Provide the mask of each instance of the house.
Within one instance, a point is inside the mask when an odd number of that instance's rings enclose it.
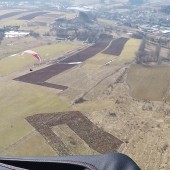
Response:
[[[8,31],[10,32],[5,32],[5,37],[8,38],[22,37],[24,37],[30,34],[29,32],[22,32],[12,31]]]

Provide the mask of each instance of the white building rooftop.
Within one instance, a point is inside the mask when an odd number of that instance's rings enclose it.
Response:
[[[22,32],[12,31],[8,31],[10,32],[5,32],[5,37],[8,38],[21,37],[22,37],[26,36],[30,34],[29,32]]]

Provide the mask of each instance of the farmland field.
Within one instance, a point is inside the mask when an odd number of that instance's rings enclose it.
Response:
[[[57,88],[58,87],[60,89],[65,89],[66,87],[48,83],[45,83],[46,80],[50,79],[50,78],[59,74],[70,68],[74,67],[77,64],[69,64],[71,63],[78,62],[82,62],[93,56],[97,53],[101,51],[106,48],[109,43],[111,39],[109,38],[105,38],[107,39],[102,40],[94,45],[91,46],[81,51],[74,54],[63,60],[59,63],[52,65],[29,74],[19,77],[16,79],[14,80],[17,80],[29,83],[38,84],[44,86]]]
[[[101,53],[105,54],[119,56],[121,54],[122,50],[124,47],[124,46],[128,40],[128,38],[126,38],[122,37],[118,39],[112,41],[109,47],[104,51]]]
[[[0,20],[8,18],[22,13],[25,11],[21,12],[23,11],[19,11],[17,12],[12,12],[1,15],[0,16]]]
[[[170,67],[168,66],[158,66],[146,67],[138,65],[133,65],[129,71],[127,79],[128,86],[129,85],[132,96],[138,99],[156,101],[163,101],[168,94],[169,93],[170,83],[170,76],[169,71],[170,73]],[[168,100],[169,102],[169,97]]]
[[[115,26],[116,22],[117,21],[112,20],[102,19],[98,19],[98,22],[102,24],[104,24],[110,26]]]
[[[31,64],[32,64],[36,63],[36,60],[28,55],[21,55],[21,53],[18,53],[14,56],[9,56],[1,60],[0,61],[0,75],[3,75],[11,73],[19,70]],[[42,55],[43,60],[55,58],[59,57],[65,53],[76,49],[82,47],[80,46],[82,45],[77,42],[73,43],[69,42],[61,42],[63,43],[59,43],[50,45],[44,45],[33,49]],[[14,64],[9,64],[12,62]],[[28,50],[28,47],[27,48]]]
[[[68,87],[66,87],[53,84],[47,83],[45,81],[56,75],[57,75],[75,66],[74,64],[57,64],[59,63],[52,65],[42,69],[36,71],[32,73],[27,74],[23,76],[16,78],[15,80],[23,82],[35,84],[45,86],[54,88],[59,89],[63,89],[63,90]]]
[[[129,62],[133,60],[134,60],[135,54],[138,49],[140,44],[140,40],[133,39],[129,39],[124,46],[124,49],[122,43],[122,50],[119,56],[117,56],[105,54],[103,52],[99,53],[92,58],[87,61],[86,62],[85,67],[93,69],[92,68],[96,69],[104,65],[109,62],[110,62],[110,65],[115,65],[124,63]],[[118,48],[116,52],[120,52]]]
[[[109,44],[112,38],[110,37],[108,38],[104,38],[92,46],[91,46],[84,50],[76,54],[71,56],[63,61],[64,63],[77,62],[82,62],[88,59],[97,54],[106,48]]]
[[[4,118],[2,120],[1,118],[0,129],[0,133],[2,137],[0,143],[0,152],[3,152],[4,150],[8,150],[8,148],[12,143],[16,143],[20,139],[25,136],[29,137],[30,134],[32,137],[32,132],[34,131],[30,125],[24,121],[24,117],[28,115],[31,115],[38,112],[48,112],[51,110],[53,113],[56,109],[59,110],[63,110],[65,107],[66,111],[69,107],[67,100],[59,98],[54,94],[49,91],[39,87],[29,85],[25,85],[20,83],[16,81],[11,81],[7,80],[4,82],[2,78],[0,81],[1,85],[0,90],[1,93],[0,98],[1,111],[0,115]],[[9,134],[10,131],[11,135],[6,135],[4,134]],[[41,148],[37,149],[41,152]],[[8,90],[8,95],[6,95],[6,94]],[[28,103],[32,103],[31,105]]]
[[[20,20],[31,20],[36,17],[47,13],[48,12],[37,12],[33,13],[23,16],[17,19]]]
[[[10,56],[23,51],[28,49],[35,48],[41,46],[47,45],[49,41],[45,39],[38,39],[31,37],[26,37],[28,38],[22,37],[18,39],[14,38],[9,39],[9,38],[4,39],[2,43],[1,42],[0,51],[0,59],[2,59]],[[54,39],[51,39],[51,43],[54,43],[55,42]]]
[[[170,78],[169,74],[170,68],[167,63],[148,67],[135,64],[135,54],[142,40],[130,38],[127,34],[131,29],[120,25],[123,34],[116,29],[112,29],[112,33],[102,32],[103,37],[93,44],[88,44],[77,40],[71,41],[67,40],[61,41],[56,40],[56,36],[52,31],[49,36],[43,35],[51,29],[50,23],[54,22],[56,18],[74,18],[77,14],[58,11],[48,11],[44,14],[28,9],[25,12],[2,19],[0,25],[2,29],[5,25],[16,26],[20,26],[20,30],[33,31],[40,34],[39,38],[34,38],[30,36],[19,38],[4,38],[0,45],[0,134],[1,138],[0,143],[0,155],[15,156],[45,156],[68,155],[96,155],[108,152],[119,152],[130,156],[143,170],[170,170],[170,164],[169,158],[170,148],[170,132],[169,127],[170,103]],[[30,55],[22,55],[22,52],[29,49],[36,51],[42,58],[41,64]],[[106,19],[98,19],[102,27],[115,26],[115,21],[110,21]],[[2,10],[1,16],[17,11],[15,10]],[[167,56],[168,50],[162,49],[160,55]],[[19,20],[24,17],[25,20]],[[96,7],[102,5],[97,4]]]

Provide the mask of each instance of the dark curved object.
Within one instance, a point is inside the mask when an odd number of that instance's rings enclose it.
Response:
[[[136,163],[131,159],[127,156],[119,153],[112,153],[108,154],[95,156],[71,156],[51,157],[15,157],[17,158],[11,157],[0,157],[0,170],[17,170],[21,169],[38,170],[54,170],[52,169],[59,170],[140,170],[140,169]]]

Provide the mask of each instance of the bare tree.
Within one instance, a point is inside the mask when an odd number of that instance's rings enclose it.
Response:
[[[140,45],[139,50],[140,51],[144,51],[146,47],[146,39],[143,39]]]
[[[162,59],[163,59],[162,55],[159,55],[159,57],[157,63],[160,64],[162,63]]]
[[[169,49],[167,54],[167,58],[170,59],[170,49]]]
[[[137,64],[139,64],[143,62],[146,54],[145,52],[146,44],[146,39],[143,39],[140,45],[138,52],[136,52],[136,60]]]
[[[39,38],[40,36],[40,34],[33,31],[30,31],[30,36],[33,36],[35,38]]]
[[[136,51],[136,63],[139,64],[143,63],[145,54],[145,51],[140,51],[140,49],[137,53]]]
[[[161,48],[160,44],[158,44],[155,49],[155,59],[158,63],[160,60],[160,56]]]
[[[4,39],[5,35],[5,29],[1,28],[3,29],[0,28],[0,44],[3,39]]]

